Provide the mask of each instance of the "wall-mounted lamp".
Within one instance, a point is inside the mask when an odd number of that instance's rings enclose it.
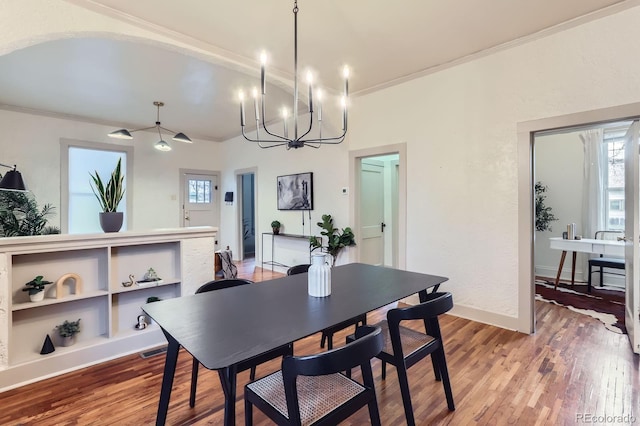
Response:
[[[23,192],[27,192],[24,182],[20,173],[16,169],[16,165],[12,166],[7,165],[0,163],[0,167],[1,166],[12,169],[6,173],[0,182],[0,190],[16,191]]]
[[[225,195],[225,202],[228,204],[233,204],[233,196],[234,196],[233,192],[226,192]]]

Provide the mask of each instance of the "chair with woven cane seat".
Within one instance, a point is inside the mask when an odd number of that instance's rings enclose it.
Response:
[[[380,327],[363,326],[358,329],[352,343],[323,353],[306,356],[284,358],[281,370],[245,386],[245,425],[252,425],[252,409],[254,405],[278,425],[335,425],[347,418],[364,406],[368,406],[372,425],[380,425],[380,421],[370,360],[378,354],[384,345]],[[362,371],[363,383],[347,378],[341,372],[359,366]]]
[[[250,369],[250,379],[254,381],[257,365],[279,357],[293,354],[293,344],[289,344],[277,348],[265,353],[244,361],[237,365],[236,369],[236,373]],[[206,283],[196,290],[196,294],[219,290],[244,285],[253,284],[253,281],[244,279],[233,278],[210,281]],[[192,377],[189,403],[191,408],[195,406],[195,400],[199,367],[199,363],[194,357],[192,367]]]
[[[451,293],[427,293],[425,291],[420,293],[421,304],[404,308],[396,308],[388,311],[386,320],[374,325],[381,328],[385,337],[384,348],[377,357],[382,360],[382,379],[386,379],[386,363],[390,363],[396,367],[407,423],[410,426],[415,424],[406,370],[428,355],[431,355],[436,380],[442,381],[449,410],[454,411],[455,407],[448,372],[442,339],[439,325],[438,316],[447,312],[454,306]],[[426,333],[418,331],[400,325],[401,321],[423,319]],[[347,336],[347,343],[353,341],[354,335]]]
[[[601,288],[603,285],[603,273],[604,268],[618,269],[625,270],[625,258],[606,258],[601,255],[598,257],[588,259],[588,293],[591,293],[592,283],[592,272],[599,272],[600,284]],[[623,231],[597,231],[595,234],[595,239],[611,240],[623,235]],[[624,273],[619,273],[607,272],[616,275],[624,275]],[[599,271],[593,271],[592,268],[599,268]]]
[[[333,349],[333,335],[337,332],[346,328],[352,325],[356,326],[356,328],[360,325],[366,325],[366,313],[327,328],[322,331],[321,342],[321,347],[324,348],[326,341],[328,350]],[[299,264],[301,265],[296,265],[288,269],[287,274],[289,276],[298,274],[307,273],[310,266],[309,264]]]

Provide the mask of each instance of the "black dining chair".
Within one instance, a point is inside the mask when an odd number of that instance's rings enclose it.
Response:
[[[252,425],[252,409],[254,405],[278,425],[337,425],[367,404],[372,425],[380,425],[380,420],[370,360],[380,352],[383,346],[383,336],[379,327],[362,326],[357,330],[352,343],[336,349],[313,355],[292,357],[288,356],[283,359],[281,370],[251,383],[245,385],[245,425]],[[358,366],[362,369],[362,383],[345,376],[341,372]]]
[[[329,350],[333,349],[333,336],[335,333],[353,325],[357,328],[360,325],[366,325],[366,313],[352,318],[322,330],[321,343],[321,348],[325,348],[325,341],[327,344],[327,349]],[[300,264],[289,268],[287,271],[287,276],[293,275],[307,273],[310,266],[309,264]]]
[[[281,346],[275,349],[242,362],[237,365],[236,370],[236,374],[243,371],[250,369],[250,380],[255,380],[256,366],[260,364],[276,358],[288,355],[293,355],[293,343]],[[251,280],[236,278],[230,278],[228,279],[222,279],[208,282],[204,284],[196,290],[196,294],[219,290],[243,285],[254,284]],[[195,406],[195,400],[199,367],[199,363],[194,357],[192,367],[192,374],[190,396],[189,404],[191,408]]]
[[[386,364],[390,363],[396,367],[405,413],[406,421],[409,426],[415,425],[407,375],[407,369],[428,355],[431,355],[436,380],[442,381],[449,410],[454,411],[455,407],[448,372],[438,317],[453,308],[453,299],[451,293],[432,293],[420,292],[421,304],[404,308],[396,308],[388,311],[386,320],[374,325],[381,328],[385,339],[383,350],[377,356],[382,362],[382,380],[386,379]],[[402,326],[402,321],[423,319],[425,326],[425,333]],[[354,341],[356,336],[351,335],[347,337],[347,343]]]

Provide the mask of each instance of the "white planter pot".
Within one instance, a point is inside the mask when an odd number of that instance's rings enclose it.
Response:
[[[62,346],[66,347],[71,346],[75,344],[75,334],[74,336],[60,337],[61,343]]]
[[[44,290],[42,291],[40,291],[34,294],[31,294],[29,295],[31,302],[39,302],[43,300],[44,298]]]

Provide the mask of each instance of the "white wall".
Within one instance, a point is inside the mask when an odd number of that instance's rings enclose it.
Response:
[[[134,152],[132,186],[126,187],[133,195],[133,215],[129,230],[136,230],[173,227],[180,227],[179,180],[178,170],[182,168],[216,170],[220,169],[217,152],[220,144],[196,140],[191,144],[172,142],[173,149],[170,153],[154,150],[153,145],[157,140],[157,135],[146,132],[136,133],[133,141],[117,141],[106,136],[114,128],[36,115],[0,110],[0,125],[4,136],[0,142],[2,152],[0,162],[18,165],[26,184],[35,197],[39,206],[49,203],[56,207],[56,216],[51,218],[50,223],[59,227],[61,214],[60,175],[61,139],[68,139],[133,146]]]
[[[462,315],[515,328],[518,314],[518,291],[529,284],[518,282],[518,164],[517,123],[526,121],[640,101],[640,93],[632,89],[640,84],[640,61],[637,56],[625,52],[637,52],[640,47],[640,11],[638,7],[415,80],[352,100],[349,141],[350,150],[406,141],[408,158],[407,269],[446,275],[451,279],[443,288],[452,291]]]
[[[561,237],[568,223],[576,223],[579,236],[583,234],[582,229],[583,172],[584,156],[583,145],[578,132],[540,136],[535,138],[535,169],[536,181],[540,181],[547,186],[545,205],[552,208],[552,212],[558,220],[551,223],[552,231],[536,232],[535,253],[535,259],[536,275],[555,278],[561,253],[560,251],[550,249],[548,238],[553,237]],[[576,268],[576,280],[585,281],[587,276],[583,276],[583,265],[586,261],[586,255],[580,253],[577,257]],[[565,262],[562,279],[571,279],[571,254],[569,253]]]
[[[221,192],[236,190],[234,170],[256,167],[257,215],[258,232],[268,231],[270,221],[278,217],[284,224],[287,232],[302,233],[298,213],[276,211],[275,183],[277,175],[309,171],[314,172],[315,201],[312,223],[316,222],[322,213],[333,213],[338,226],[347,226],[349,208],[353,195],[341,196],[340,188],[348,185],[348,151],[404,142],[407,147],[407,210],[406,265],[408,269],[444,275],[451,279],[442,289],[454,292],[458,314],[516,329],[518,314],[518,292],[529,283],[518,282],[518,151],[516,125],[526,121],[631,103],[640,101],[640,60],[636,54],[640,49],[640,9],[637,7],[603,18],[393,87],[351,100],[350,131],[346,142],[340,146],[286,151],[282,149],[262,150],[237,138],[222,144],[217,164],[224,165]],[[55,31],[116,32],[181,45],[113,20],[80,10],[65,2],[36,0],[23,7],[24,2],[13,0],[2,4],[15,17],[0,26],[0,52],[34,42]],[[220,244],[237,247],[237,203],[222,206]],[[55,183],[55,167],[44,165],[42,173]],[[85,125],[78,124],[78,132],[89,138]],[[169,209],[153,209],[156,215],[171,214]],[[185,156],[184,161],[199,162],[198,156]],[[192,163],[181,167],[216,168]],[[149,162],[145,171],[153,170],[157,163]],[[4,151],[10,140],[5,138],[1,142]]]

